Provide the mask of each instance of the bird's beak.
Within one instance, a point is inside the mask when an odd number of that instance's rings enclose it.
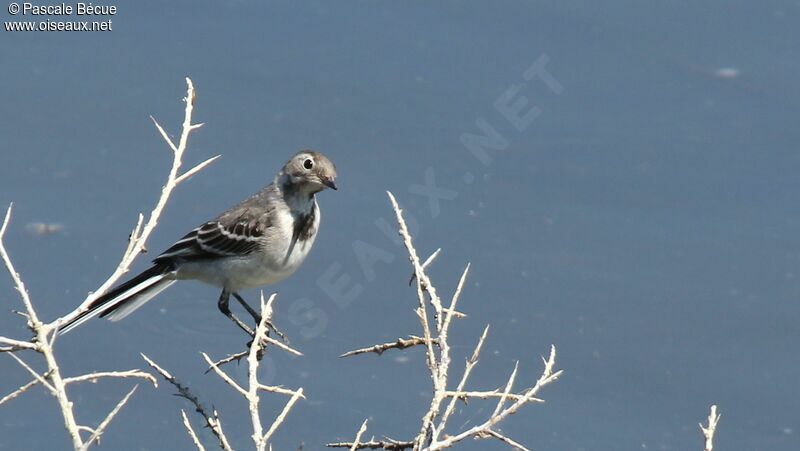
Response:
[[[334,180],[332,179],[325,179],[321,181],[324,185],[334,190],[338,190],[337,186]]]

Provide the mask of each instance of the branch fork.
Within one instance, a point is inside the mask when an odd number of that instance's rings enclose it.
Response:
[[[107,280],[75,309],[62,317],[48,323],[40,319],[22,279],[15,269],[3,239],[11,218],[13,204],[8,207],[0,232],[0,255],[24,306],[24,312],[17,312],[26,319],[27,326],[33,333],[33,337],[29,342],[0,336],[0,351],[8,354],[26,371],[33,376],[32,380],[0,399],[0,406],[40,384],[57,399],[65,427],[75,450],[85,450],[97,443],[115,416],[127,403],[138,387],[134,386],[116,405],[95,428],[79,424],[75,417],[74,406],[68,395],[67,386],[72,383],[91,382],[106,378],[135,378],[145,380],[156,386],[156,379],[148,373],[138,370],[97,372],[66,378],[61,372],[54,351],[54,346],[60,325],[86,311],[91,303],[115,284],[128,269],[138,255],[145,250],[145,243],[156,226],[159,218],[174,188],[218,158],[212,157],[179,176],[183,155],[187,147],[190,132],[198,128],[203,124],[191,124],[195,91],[191,80],[186,78],[187,92],[182,131],[178,144],[169,138],[163,128],[154,120],[157,129],[173,152],[173,164],[160,196],[146,223],[141,213],[131,234],[120,262]],[[21,351],[31,351],[43,357],[46,369],[40,374],[16,354]],[[89,433],[88,438],[84,438],[83,433]]]
[[[518,369],[516,364],[502,390],[469,390],[465,388],[470,374],[479,360],[480,353],[489,331],[489,325],[485,328],[470,358],[466,360],[464,373],[455,389],[448,389],[451,359],[451,351],[448,340],[452,319],[465,317],[456,309],[470,268],[468,263],[446,308],[426,271],[441,252],[439,248],[421,263],[404,219],[402,211],[392,193],[387,193],[395,213],[400,234],[413,270],[411,283],[416,282],[417,305],[414,311],[420,323],[421,335],[409,335],[407,339],[399,338],[395,341],[358,349],[345,353],[341,357],[370,353],[381,354],[390,349],[403,349],[418,345],[425,349],[425,357],[433,388],[433,395],[427,412],[423,415],[418,434],[413,440],[399,442],[390,440],[361,442],[361,438],[366,429],[366,422],[361,426],[353,442],[329,443],[328,447],[347,447],[351,449],[391,449],[436,450],[448,448],[467,438],[492,438],[524,450],[522,445],[498,432],[495,427],[504,419],[517,412],[524,404],[544,402],[538,395],[542,388],[558,379],[562,372],[554,370],[556,353],[555,347],[551,347],[550,356],[546,359],[542,374],[534,384],[518,392],[513,391]],[[465,402],[470,399],[497,400],[496,406],[488,419],[474,427],[455,433],[447,433],[448,421],[454,412],[456,403],[459,399]]]

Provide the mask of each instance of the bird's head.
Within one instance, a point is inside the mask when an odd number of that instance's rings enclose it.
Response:
[[[328,188],[337,189],[335,181],[337,174],[335,166],[326,156],[319,152],[310,150],[303,150],[294,155],[285,165],[282,171],[284,183],[296,189],[313,194]]]

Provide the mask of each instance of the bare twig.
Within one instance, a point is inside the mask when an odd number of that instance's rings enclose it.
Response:
[[[297,401],[301,398],[305,398],[303,394],[303,389],[299,388],[291,398],[287,402],[280,414],[276,418],[273,423],[268,430],[264,435],[264,441],[268,442],[271,437],[282,423],[285,419],[289,412]]]
[[[302,388],[298,389],[292,396],[265,434],[262,430],[259,411],[260,398],[258,392],[267,388],[258,381],[257,373],[261,354],[267,341],[285,350],[290,350],[302,355],[285,345],[279,346],[276,340],[269,341],[267,333],[272,314],[272,304],[277,296],[273,293],[265,303],[263,291],[260,298],[261,304],[261,319],[257,326],[247,359],[249,367],[248,376],[249,389],[243,394],[248,401],[253,429],[253,438],[257,451],[264,451],[271,437],[284,420],[288,413],[299,398],[304,396]]]
[[[451,310],[447,308],[443,308],[443,313],[448,315],[448,316],[452,315],[455,318],[465,318],[468,316],[467,315],[459,311],[455,310]]]
[[[484,342],[488,334],[489,328],[487,324],[475,348],[471,357],[467,360],[464,373],[457,387],[456,392],[462,392],[471,373],[474,366],[478,363],[481,350]],[[453,411],[458,398],[453,397],[444,412],[437,429],[441,431],[445,429],[448,420]]]
[[[15,269],[5,246],[3,239],[11,216],[12,206],[10,205],[5,216],[2,227],[0,227],[0,254],[25,307],[29,327],[34,333],[34,339],[39,352],[44,356],[48,369],[47,374],[50,384],[12,353],[14,358],[46,386],[58,401],[62,414],[65,426],[70,436],[74,449],[80,449],[84,446],[72,408],[72,404],[66,395],[66,388],[52,350],[52,343],[49,339],[49,335],[55,332],[53,328],[43,324],[35,310],[26,288],[21,278]]]
[[[242,395],[247,397],[247,391],[240,385],[235,381],[226,373],[217,366],[216,366],[212,360],[205,352],[200,352],[204,359],[218,376],[225,382],[232,387],[236,391]]]
[[[271,344],[282,350],[286,351],[290,354],[297,356],[304,356],[301,352],[296,350],[288,345],[280,341],[274,339],[266,335],[261,338],[263,342]],[[263,344],[262,347],[263,350]]]
[[[155,384],[155,377],[137,370],[122,372],[101,372],[66,378],[62,375],[53,351],[59,325],[76,317],[86,310],[90,304],[111,287],[127,270],[137,255],[145,249],[145,242],[154,229],[172,191],[178,184],[210,163],[213,159],[205,161],[182,176],[178,175],[182,156],[187,147],[189,133],[198,127],[191,122],[195,94],[192,82],[187,78],[187,91],[185,113],[180,141],[177,145],[171,141],[160,125],[155,125],[174,153],[172,167],[157,203],[146,223],[140,214],[120,262],[112,274],[95,292],[91,294],[73,311],[49,323],[42,322],[34,308],[22,279],[16,271],[3,242],[3,238],[11,216],[11,205],[7,211],[0,232],[0,254],[26,309],[22,314],[26,319],[28,327],[35,335],[29,343],[0,336],[0,351],[12,352],[22,350],[34,350],[43,356],[47,370],[41,376],[17,356],[12,355],[22,366],[34,376],[35,380],[21,387],[4,398],[3,402],[13,398],[40,383],[56,397],[61,411],[65,427],[76,450],[84,450],[96,443],[107,426],[133,393],[135,388],[123,398],[100,425],[95,429],[76,423],[72,403],[67,394],[66,387],[70,382],[95,381],[100,378],[115,377],[133,377],[145,379]],[[91,431],[91,436],[86,442],[82,439],[81,432]]]
[[[94,383],[101,378],[139,378],[144,379],[152,383],[154,387],[157,387],[157,379],[148,373],[138,370],[127,370],[129,371],[107,372],[96,372],[74,377],[69,377],[64,379],[64,383],[67,384],[86,381]]]
[[[238,363],[250,353],[247,349],[246,351],[242,351],[237,353],[231,354],[223,358],[216,361],[210,366],[205,371],[206,374],[214,370],[214,367],[220,367],[225,364],[235,361]]]
[[[103,434],[113,418],[119,412],[129,399],[135,392],[139,385],[135,385],[118,403],[98,426],[94,431],[90,437],[85,443],[83,447],[84,451],[88,449],[94,442],[98,442],[102,434]]]
[[[196,94],[191,79],[186,78],[187,88],[187,93],[184,99],[185,104],[184,117],[181,134],[177,144],[172,140],[164,129],[155,119],[151,117],[154,124],[164,140],[173,152],[173,162],[166,181],[162,189],[160,196],[145,224],[141,213],[136,226],[131,234],[128,245],[117,267],[105,282],[92,293],[73,311],[57,319],[51,323],[56,325],[65,323],[86,311],[92,303],[114,285],[129,269],[134,260],[145,248],[146,241],[157,225],[160,217],[173,190],[181,183],[218,158],[213,157],[201,163],[183,174],[178,174],[182,164],[182,158],[187,146],[190,133],[203,124],[192,124],[193,107]]]
[[[506,400],[512,400],[514,401],[519,400],[525,397],[525,395],[510,393],[505,393],[497,390],[489,391],[451,391],[449,390],[445,392],[446,396],[461,400],[474,399],[481,399],[506,398]],[[528,402],[544,403],[544,399],[533,398]]]
[[[391,192],[387,193],[395,213],[399,228],[399,231],[413,267],[417,284],[417,294],[419,305],[416,312],[423,330],[423,338],[426,344],[427,365],[431,374],[434,391],[434,397],[431,402],[430,408],[423,418],[422,424],[415,448],[421,447],[430,429],[431,422],[438,410],[438,405],[443,398],[439,395],[444,391],[441,374],[447,368],[443,368],[433,348],[433,340],[429,323],[424,292],[428,292],[431,298],[431,302],[434,307],[437,324],[437,330],[441,331],[442,307],[435,289],[432,285],[421,264],[403,216],[402,211]],[[438,343],[442,353],[444,355],[446,343]]]
[[[387,191],[389,197],[395,212],[400,228],[400,234],[403,239],[406,248],[409,254],[409,259],[414,267],[416,280],[421,289],[429,294],[431,303],[436,311],[437,328],[441,330],[442,322],[442,304],[435,288],[428,277],[413,245],[411,236],[402,215],[402,211],[392,193]]]
[[[223,430],[221,422],[216,411],[209,412],[203,405],[199,399],[190,391],[189,387],[181,383],[173,376],[169,372],[162,368],[144,354],[141,355],[145,361],[168,382],[174,386],[178,391],[178,395],[186,399],[194,405],[196,410],[203,418],[206,424],[217,438],[220,446],[224,451],[233,451]]]
[[[205,451],[205,449],[191,425],[185,412],[182,408],[181,412],[183,423],[190,437],[198,450],[199,451]]]
[[[441,248],[437,248],[422,264],[421,266],[423,270],[428,268],[438,256],[441,252]],[[410,287],[416,279],[416,273],[414,272],[411,276],[409,282]]]
[[[0,344],[9,346],[9,348],[0,348],[0,352],[11,352],[25,349],[30,350],[38,351],[39,349],[38,345],[32,342],[24,341],[17,340],[5,337],[0,337]]]
[[[216,155],[195,166],[191,169],[187,171],[180,176],[175,180],[175,183],[178,184],[188,179],[197,173],[216,160],[222,156],[220,155]]]
[[[271,295],[268,303],[264,304],[263,291],[260,298],[261,310],[261,318],[256,328],[255,333],[249,351],[247,359],[248,365],[248,376],[249,390],[242,389],[241,392],[248,402],[253,430],[252,438],[256,447],[257,451],[264,451],[266,447],[267,443],[262,427],[260,418],[259,407],[260,398],[258,395],[258,388],[260,384],[258,380],[257,374],[260,358],[260,354],[263,348],[263,340],[267,334],[267,327],[266,325],[270,318],[272,311],[271,306],[276,294]],[[222,373],[221,369],[217,374]]]
[[[357,450],[362,436],[364,432],[366,432],[367,427],[368,419],[365,419],[358,431],[350,448],[350,451],[355,451]]]
[[[472,264],[468,263],[465,268],[460,278],[456,289],[453,295],[450,307],[445,310],[449,312],[446,316],[443,323],[442,332],[444,336],[445,341],[446,339],[452,317],[457,313],[456,309],[456,305],[460,297],[462,290],[467,278],[471,265]]]
[[[516,376],[518,370],[519,362],[517,361],[511,374],[507,382],[505,389],[502,394],[497,404],[495,409],[492,414],[493,417],[498,415],[502,410],[509,395],[513,386]]]
[[[258,390],[263,391],[280,394],[292,397],[296,396],[300,398],[305,399],[305,397],[301,389],[295,390],[287,389],[280,386],[272,386],[260,384],[258,386]]]
[[[710,409],[710,413],[708,419],[708,427],[704,426],[702,423],[699,425],[705,439],[705,451],[713,451],[713,440],[715,433],[717,425],[721,416],[721,415],[717,413],[717,405],[712,405]]]
[[[13,392],[0,399],[0,405],[15,398],[26,391],[30,388],[40,383],[43,379],[36,378],[22,386],[17,389]]]
[[[400,450],[412,449],[414,447],[414,443],[410,441],[398,441],[388,439],[381,441],[372,440],[370,441],[357,444],[356,449],[368,449],[391,450],[399,451]],[[347,448],[352,449],[354,442],[336,442],[332,443],[326,444],[327,447],[334,448]]]
[[[423,269],[427,269],[429,265],[431,265],[436,258],[437,258],[441,251],[441,248],[437,248],[421,265]]]
[[[435,391],[428,413],[423,419],[423,423],[421,432],[417,438],[417,445],[420,447],[427,437],[427,430],[431,431],[431,440],[435,442],[444,429],[434,427],[434,420],[440,413],[442,404],[446,397],[446,388],[448,384],[449,365],[451,361],[448,340],[449,328],[451,324],[452,314],[448,314],[444,319],[439,330],[438,342],[441,350],[440,355],[438,373],[440,380],[438,386]],[[456,311],[456,307],[470,268],[469,262],[463,272],[453,296],[448,311],[451,312]]]
[[[259,363],[266,346],[269,344],[295,355],[303,354],[285,344],[271,338],[266,334],[271,327],[272,307],[276,295],[272,294],[266,302],[262,291],[261,296],[261,317],[255,331],[254,336],[249,348],[246,352],[246,358],[248,366],[248,380],[247,387],[243,387],[220,368],[222,364],[243,358],[243,353],[234,354],[215,363],[205,352],[201,354],[211,370],[247,400],[253,430],[252,437],[255,447],[259,451],[271,450],[270,440],[298,400],[305,397],[302,388],[295,390],[288,389],[278,386],[272,386],[259,383],[258,374]],[[290,396],[290,398],[268,429],[264,432],[260,412],[260,395],[261,391],[265,391]]]
[[[489,436],[499,440],[520,451],[530,451],[526,447],[519,443],[491,429],[489,429],[482,434],[483,435]]]
[[[8,207],[0,232],[0,255],[11,277],[15,287],[19,293],[26,310],[29,324],[28,325],[30,329],[41,324],[35,311],[25,285],[20,276],[16,271],[5,247],[4,238],[7,227],[9,223],[13,207],[13,203]]]
[[[549,358],[545,360],[545,367],[542,374],[534,386],[527,391],[523,397],[517,400],[509,406],[504,408],[497,414],[492,416],[484,422],[458,434],[447,437],[440,441],[434,441],[426,448],[431,451],[447,448],[464,439],[481,434],[485,433],[508,416],[514,414],[524,405],[532,401],[542,388],[558,379],[562,372],[553,370],[555,363],[556,351],[554,346],[551,346],[551,352]]]
[[[351,351],[341,356],[347,356],[371,352],[379,355],[389,349],[401,349],[422,344],[426,350],[426,361],[433,384],[433,395],[428,409],[423,416],[419,432],[413,441],[399,442],[391,440],[360,443],[360,438],[353,442],[332,443],[327,446],[342,447],[383,449],[412,448],[417,451],[431,451],[447,448],[467,438],[493,438],[524,451],[524,446],[495,430],[495,426],[510,415],[516,413],[524,404],[545,402],[538,395],[542,388],[558,378],[562,372],[554,370],[556,352],[553,346],[541,375],[534,385],[521,391],[513,391],[519,368],[517,363],[502,389],[488,390],[469,390],[465,388],[470,375],[478,361],[489,327],[485,328],[471,356],[466,362],[465,370],[455,390],[448,389],[451,352],[448,340],[452,319],[465,316],[456,309],[471,267],[468,263],[462,274],[448,306],[444,307],[435,287],[425,270],[440,253],[439,249],[421,264],[404,218],[402,211],[392,193],[387,193],[396,216],[399,232],[414,271],[412,282],[416,280],[416,287],[418,304],[415,310],[422,329],[422,337],[413,335],[408,338]],[[463,431],[454,434],[446,432],[447,423],[452,414],[459,399],[466,401],[470,399],[496,399],[497,403],[489,418],[482,423]],[[432,318],[428,314],[427,303],[433,307]]]
[[[30,374],[49,391],[54,395],[56,394],[56,388],[47,381],[48,374],[41,375],[27,364],[27,363],[15,354],[9,354],[13,359]]]
[[[379,355],[389,349],[404,349],[419,345],[428,345],[425,339],[421,337],[413,335],[410,335],[408,339],[398,338],[396,341],[379,344],[364,348],[353,350],[340,355],[340,357],[347,357],[360,354],[369,353],[375,353]],[[437,339],[433,339],[433,343],[437,343]]]

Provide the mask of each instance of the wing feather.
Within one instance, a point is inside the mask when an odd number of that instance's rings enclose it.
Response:
[[[263,238],[266,228],[256,221],[241,220],[225,225],[219,221],[211,221],[193,230],[159,256],[156,261],[162,261],[172,259],[192,259],[222,257],[247,255],[258,249],[263,243]]]
[[[264,243],[267,232],[274,224],[273,218],[276,213],[279,192],[271,185],[212,220],[191,231],[155,259],[155,261],[168,263],[174,260],[189,260],[247,255],[259,249]]]

